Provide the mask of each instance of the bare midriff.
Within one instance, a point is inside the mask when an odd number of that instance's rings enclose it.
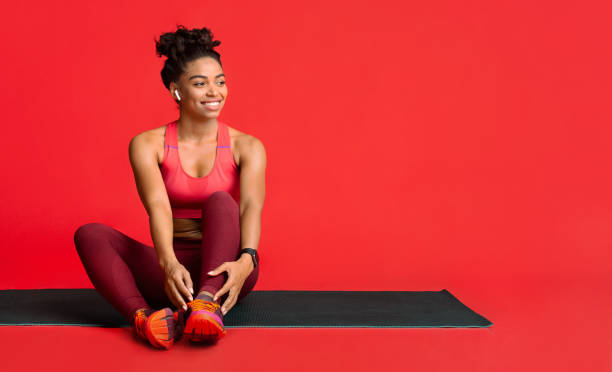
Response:
[[[184,238],[198,240],[202,240],[201,223],[201,218],[173,218],[173,236],[176,238]]]

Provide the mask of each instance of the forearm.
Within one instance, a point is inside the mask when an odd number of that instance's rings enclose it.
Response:
[[[149,216],[149,221],[152,241],[158,258],[158,262],[162,268],[163,267],[172,262],[177,261],[173,247],[173,227],[172,214],[171,210],[166,210],[166,208],[159,207],[152,210]]]
[[[241,210],[240,219],[241,241],[240,248],[248,248],[257,249],[259,243],[261,231],[261,216],[262,208],[254,206],[246,206],[242,212]],[[251,261],[252,266],[252,258],[247,254],[243,254],[239,259],[246,262]]]

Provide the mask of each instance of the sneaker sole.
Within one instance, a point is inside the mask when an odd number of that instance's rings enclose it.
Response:
[[[170,332],[169,328],[173,326],[176,336],[176,328],[174,322],[175,322],[172,310],[169,308],[164,308],[149,315],[146,324],[146,334],[149,341],[154,347],[168,349],[174,344],[174,337],[170,338],[169,336]]]
[[[184,334],[189,335],[189,340],[194,342],[209,341],[216,341],[222,338],[226,335],[226,330],[218,324],[218,322],[210,316],[205,313],[200,313],[189,317],[184,329]]]

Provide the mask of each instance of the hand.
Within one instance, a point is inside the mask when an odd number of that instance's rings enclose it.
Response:
[[[222,307],[223,316],[235,305],[237,298],[246,279],[254,269],[252,260],[249,255],[243,254],[237,261],[225,262],[213,270],[207,273],[210,275],[217,275],[225,271],[228,271],[228,279],[223,287],[213,295],[215,301],[228,291],[230,292]]]
[[[171,302],[175,305],[177,309],[180,308],[187,310],[187,306],[182,296],[185,296],[189,301],[193,300],[192,293],[193,295],[193,286],[189,271],[177,260],[169,263],[163,266],[162,267],[165,273],[165,291]]]

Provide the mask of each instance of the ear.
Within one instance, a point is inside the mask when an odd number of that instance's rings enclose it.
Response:
[[[171,82],[169,86],[169,92],[173,100],[177,101],[177,95],[176,97],[175,91],[179,90],[179,86],[176,84],[177,83]],[[180,96],[180,91],[179,94]]]

